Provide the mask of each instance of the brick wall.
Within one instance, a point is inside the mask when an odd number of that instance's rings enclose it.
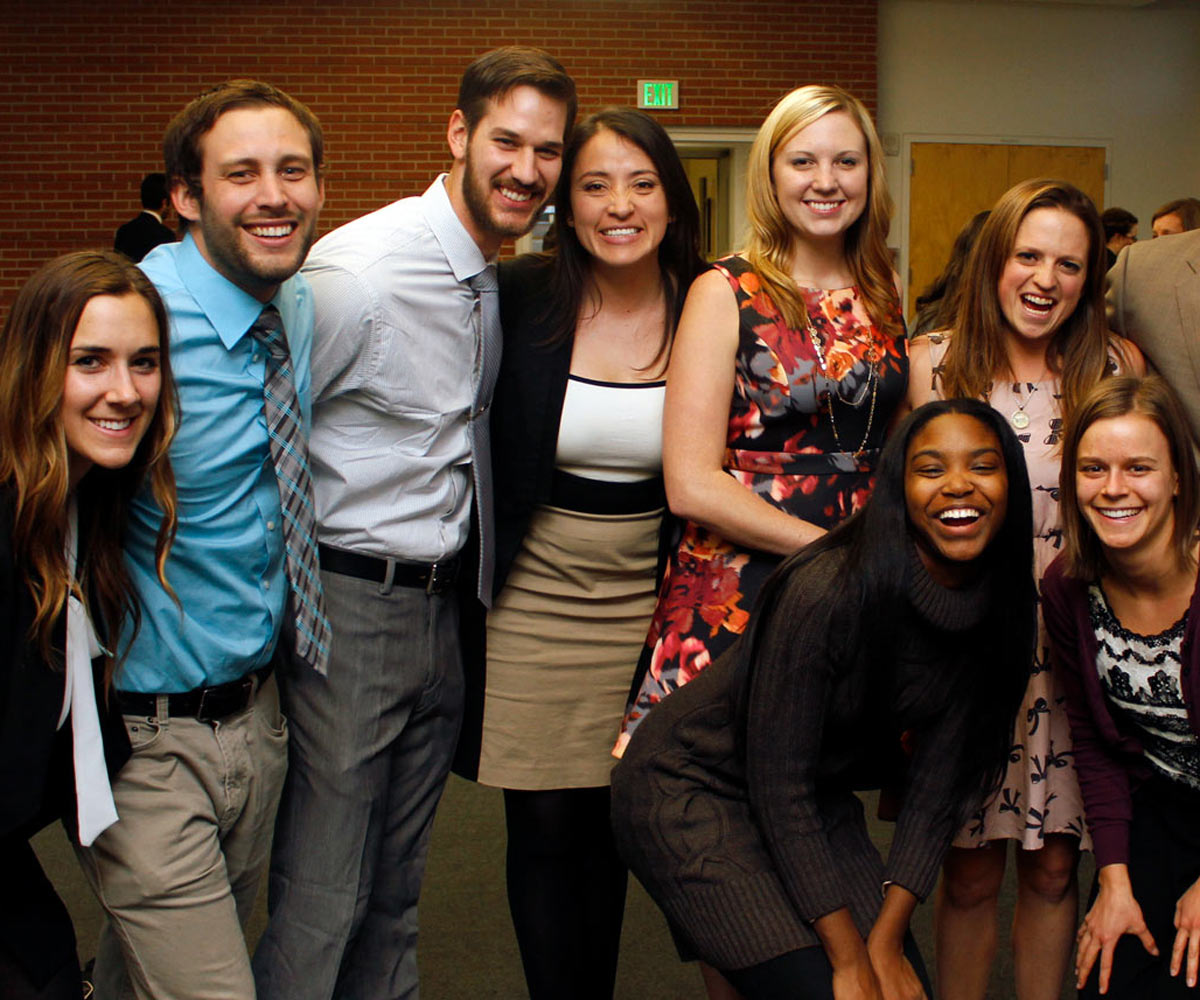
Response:
[[[162,168],[159,141],[169,117],[202,89],[232,76],[255,76],[274,83],[308,104],[322,120],[327,135],[327,200],[321,223],[322,232],[402,195],[420,192],[447,162],[445,127],[462,69],[476,54],[503,43],[538,44],[555,54],[578,81],[581,112],[609,104],[633,104],[637,78],[679,79],[682,110],[659,115],[666,124],[756,126],[779,95],[805,82],[837,83],[876,107],[876,0],[760,0],[742,5],[726,0],[514,0],[502,5],[471,0],[228,2],[159,3],[140,0],[4,0],[0,48],[0,309],[5,309],[27,274],[51,256],[74,249],[110,247],[114,228],[138,211],[137,187],[143,173]]]

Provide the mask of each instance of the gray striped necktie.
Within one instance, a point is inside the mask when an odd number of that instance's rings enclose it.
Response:
[[[264,387],[264,411],[282,511],[282,530],[295,626],[295,654],[322,674],[326,672],[331,635],[318,568],[315,511],[306,442],[288,345],[281,317],[274,306],[266,306],[248,332],[268,351]]]
[[[490,607],[494,564],[494,539],[489,416],[488,411],[500,364],[502,342],[497,275],[495,265],[490,264],[468,280],[477,297],[476,315],[478,326],[480,366],[479,379],[469,427],[472,455],[472,467],[479,532],[479,568],[476,593],[486,607]]]

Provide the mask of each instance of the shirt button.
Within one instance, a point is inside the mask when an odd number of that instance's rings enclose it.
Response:
[[[265,590],[269,590],[271,585],[269,580],[263,580],[263,587]]]
[[[260,361],[260,357],[261,356],[256,353],[252,355],[252,362],[256,363]]]
[[[271,531],[275,530],[275,523],[273,520],[269,520],[266,525],[267,531]]]

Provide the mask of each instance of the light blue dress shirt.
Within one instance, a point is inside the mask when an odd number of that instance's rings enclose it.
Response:
[[[190,237],[154,249],[140,265],[164,298],[170,320],[170,360],[181,403],[181,421],[171,452],[178,493],[178,531],[165,572],[183,607],[178,606],[157,582],[153,549],[162,514],[145,488],[131,507],[126,557],[143,612],[140,629],[114,682],[119,690],[142,692],[178,692],[237,679],[270,661],[286,612],[288,592],[278,493],[263,409],[265,357],[261,346],[246,334],[264,305],[213,270]],[[311,426],[310,363],[314,308],[308,282],[298,275],[283,283],[273,302],[281,314],[288,339],[305,426]],[[121,648],[130,642],[127,628]]]

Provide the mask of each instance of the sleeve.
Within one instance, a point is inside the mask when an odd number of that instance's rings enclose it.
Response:
[[[312,289],[315,316],[311,361],[312,399],[314,403],[329,399],[359,387],[368,381],[378,356],[377,326],[380,322],[377,297],[373,288],[358,276],[336,264],[317,259],[308,261],[303,272]]]
[[[765,843],[792,905],[804,920],[811,922],[846,905],[839,864],[831,849],[816,802],[815,785],[826,717],[833,692],[835,669],[829,647],[833,626],[812,627],[824,616],[812,594],[813,588],[805,586],[812,563],[793,573],[765,628],[758,655],[752,667],[746,710],[746,771],[749,801]]]
[[[1078,620],[1071,592],[1078,585],[1063,576],[1060,563],[1056,561],[1045,574],[1042,585],[1042,610],[1051,644],[1051,653],[1065,696],[1065,707],[1071,730],[1076,771],[1083,797],[1088,828],[1092,836],[1097,866],[1129,862],[1129,829],[1132,816],[1132,801],[1128,771],[1116,757],[1097,724],[1082,673],[1086,669],[1095,669],[1092,663],[1081,662],[1083,639],[1078,630]]]
[[[1124,298],[1127,279],[1127,271],[1129,256],[1125,247],[1119,254],[1114,265],[1107,273],[1106,314],[1110,331],[1132,339],[1126,323]]]
[[[924,902],[935,887],[943,858],[955,831],[954,811],[944,808],[953,792],[957,774],[958,750],[964,743],[971,722],[967,699],[951,696],[937,723],[922,730],[909,769],[909,778],[885,870],[885,878],[907,889]],[[955,691],[963,690],[960,683]]]

